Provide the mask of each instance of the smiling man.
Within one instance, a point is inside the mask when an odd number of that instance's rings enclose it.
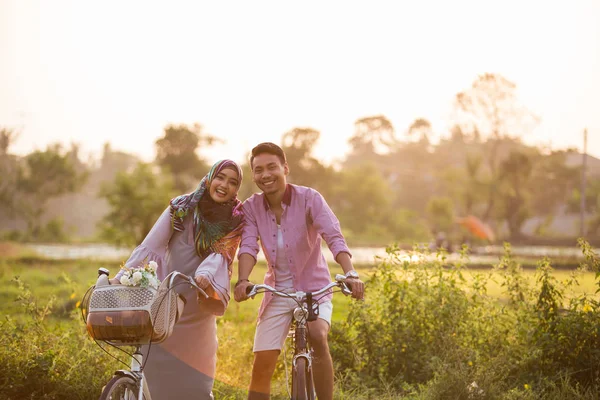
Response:
[[[361,299],[364,294],[364,285],[352,265],[350,252],[341,231],[339,222],[319,192],[310,188],[286,183],[289,169],[283,149],[272,143],[262,143],[253,148],[250,161],[254,181],[262,192],[251,197],[243,203],[246,221],[239,252],[239,277],[235,290],[235,301],[247,300],[246,288],[252,284],[248,279],[256,261],[259,239],[269,267],[263,282],[282,291],[314,291],[330,283],[330,271],[321,250],[321,239],[325,240],[336,261],[343,269],[354,298]],[[291,324],[295,302],[277,297],[264,296],[259,312],[254,344],[255,355],[248,400],[268,399],[270,395],[270,384],[277,360]],[[327,338],[330,327],[332,311],[331,294],[320,301],[318,319],[308,323],[309,333],[314,355],[313,372],[317,397],[321,400],[333,399],[333,365],[329,350]]]

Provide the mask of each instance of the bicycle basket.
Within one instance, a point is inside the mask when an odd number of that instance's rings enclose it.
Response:
[[[164,341],[172,332],[174,324],[183,307],[179,298],[173,290],[169,291],[166,282],[162,282],[158,289],[126,286],[122,285],[107,285],[94,288],[89,300],[86,321],[87,330],[91,337],[97,340],[109,341],[118,344],[130,345]]]

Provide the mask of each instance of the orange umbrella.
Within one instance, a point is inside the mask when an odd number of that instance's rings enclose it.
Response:
[[[489,226],[478,218],[472,215],[470,215],[464,218],[458,218],[456,222],[468,229],[473,235],[482,239],[486,239],[494,242],[495,237],[494,233]]]

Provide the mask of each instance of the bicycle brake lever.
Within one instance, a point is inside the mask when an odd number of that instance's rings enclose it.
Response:
[[[340,282],[341,290],[343,294],[348,296],[352,295],[352,292],[345,282]]]
[[[340,274],[336,274],[335,279],[338,282],[341,289],[342,293],[348,296],[352,294],[352,292],[348,286],[346,282],[347,277],[344,275]]]
[[[248,286],[246,289],[246,293],[247,297],[253,299],[256,295],[257,294],[255,290],[255,285],[251,285],[253,286]]]

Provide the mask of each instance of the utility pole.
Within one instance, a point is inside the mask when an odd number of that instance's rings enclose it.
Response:
[[[584,139],[582,159],[581,185],[580,208],[580,237],[585,237],[586,233],[585,222],[586,195],[586,179],[587,157],[587,129],[584,129]]]

